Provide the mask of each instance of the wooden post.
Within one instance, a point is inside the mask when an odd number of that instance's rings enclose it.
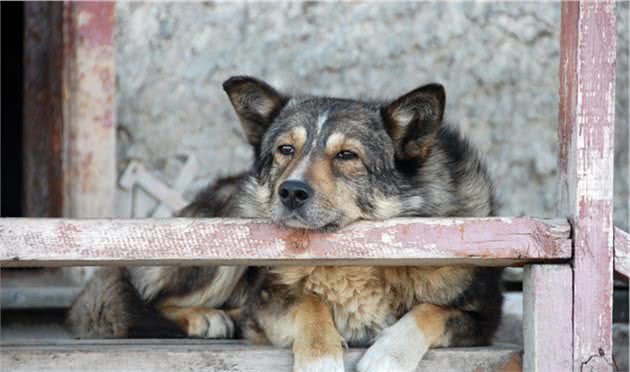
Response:
[[[573,337],[572,311],[573,307],[572,284],[572,268],[568,265],[535,264],[526,266],[524,271],[523,286],[523,320],[524,354],[523,367],[525,371],[570,371],[573,367]]]
[[[113,217],[116,174],[115,163],[115,132],[116,116],[114,91],[115,87],[114,52],[114,2],[61,2],[57,3],[25,3],[25,53],[24,57],[25,75],[24,135],[25,175],[25,215],[35,217]]]
[[[64,61],[63,72],[65,89],[63,98],[65,143],[65,167],[66,171],[64,216],[85,218],[90,217],[113,217],[116,175],[115,158],[115,127],[116,121],[115,98],[115,65],[114,60],[115,2],[64,2]]]
[[[614,129],[615,62],[616,50],[615,5],[613,1],[595,2],[562,2],[560,58],[560,105],[558,135],[559,139],[559,214],[570,219],[573,229],[574,253],[573,267],[574,271],[574,314],[573,318],[574,346],[574,371],[610,371],[612,364],[612,323],[613,257],[612,243],[613,239],[612,212]]]
[[[50,2],[25,2],[24,6],[25,16],[24,65],[23,156],[24,162],[23,171],[24,191],[23,210],[25,215],[31,217],[60,217],[63,213],[63,195],[64,175],[62,146],[64,142],[62,101],[63,91],[62,75],[63,57],[63,4]]]

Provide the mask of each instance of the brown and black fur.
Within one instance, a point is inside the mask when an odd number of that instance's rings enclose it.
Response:
[[[404,216],[433,217],[464,216],[493,216],[496,211],[492,182],[477,152],[451,127],[443,122],[445,95],[442,86],[433,84],[421,87],[391,101],[360,100],[305,96],[285,96],[264,82],[248,77],[234,77],[225,82],[224,87],[239,117],[248,140],[254,149],[255,159],[251,172],[226,180],[203,192],[182,212],[182,216],[269,218],[276,223],[294,228],[333,231],[357,220],[378,220]],[[192,314],[207,311],[213,314],[220,309],[242,308],[242,313],[229,312],[235,319],[239,317],[242,334],[252,341],[294,347],[296,370],[341,370],[342,345],[371,346],[359,365],[360,371],[379,371],[384,367],[410,371],[429,347],[482,345],[489,343],[498,325],[501,313],[500,269],[461,266],[447,267],[289,267],[267,268],[131,268],[126,270],[127,283],[143,301],[180,326],[187,334],[215,337],[221,334],[208,323],[205,335],[187,328]],[[78,335],[91,334],[76,326],[77,320],[94,310],[74,305],[70,321]],[[390,352],[398,339],[405,340],[399,352]],[[404,348],[415,343],[419,349],[412,352]],[[230,323],[227,316],[222,312],[220,322]],[[83,292],[82,297],[94,298],[93,294]],[[403,329],[406,335],[391,335]]]

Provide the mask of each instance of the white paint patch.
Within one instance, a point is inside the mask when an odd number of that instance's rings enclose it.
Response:
[[[343,358],[341,354],[337,357],[329,356],[312,361],[303,365],[294,365],[294,372],[344,372]]]
[[[381,237],[381,241],[386,244],[390,244],[391,243],[395,240],[394,239],[390,234],[384,233]]]
[[[379,335],[374,343],[365,353],[357,365],[357,372],[388,372],[392,371],[403,372],[410,372],[415,371],[419,363],[427,351],[429,346],[426,341],[414,318],[411,314],[407,314],[392,326],[386,329]]]

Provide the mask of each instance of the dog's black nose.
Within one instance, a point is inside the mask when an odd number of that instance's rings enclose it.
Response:
[[[291,210],[298,208],[304,204],[309,198],[313,193],[313,191],[311,187],[303,181],[290,180],[284,182],[280,185],[278,193],[281,200],[284,205]]]

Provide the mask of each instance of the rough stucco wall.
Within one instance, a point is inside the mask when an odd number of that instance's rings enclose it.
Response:
[[[118,72],[119,161],[121,170],[129,158],[142,159],[148,167],[165,180],[173,180],[179,169],[174,154],[192,150],[202,163],[201,172],[187,194],[200,188],[209,180],[247,168],[251,154],[220,84],[232,74],[249,74],[263,78],[282,90],[344,96],[375,96],[394,97],[429,81],[443,82],[447,91],[446,117],[456,123],[482,150],[496,179],[503,215],[553,216],[556,197],[556,139],[559,30],[560,4],[530,3],[477,4],[473,3],[335,4],[238,4],[161,4],[117,3]],[[616,208],[616,223],[628,229],[628,3],[618,4],[619,16],[617,115],[618,133]],[[125,192],[119,198],[119,214],[127,214]]]

